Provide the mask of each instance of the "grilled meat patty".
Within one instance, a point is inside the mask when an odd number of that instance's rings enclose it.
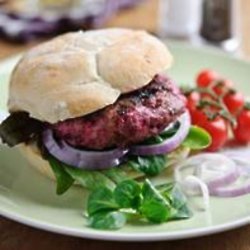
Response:
[[[122,95],[113,105],[108,106],[103,109],[88,115],[82,117],[66,120],[53,125],[52,127],[55,133],[56,137],[64,140],[72,146],[99,150],[114,147],[124,147],[141,142],[147,138],[157,135],[168,125],[172,122],[176,120],[179,115],[183,113],[185,109],[184,100],[178,89],[168,77],[161,75],[157,75],[148,85],[140,89],[130,93]]]

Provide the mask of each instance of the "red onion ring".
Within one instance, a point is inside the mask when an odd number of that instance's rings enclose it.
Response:
[[[188,134],[191,125],[190,116],[188,111],[187,111],[179,117],[178,121],[180,122],[180,126],[178,130],[175,135],[161,143],[153,145],[136,145],[131,147],[130,154],[137,155],[155,155],[168,153],[172,151],[178,147],[181,144]]]
[[[187,168],[193,168],[194,170],[193,174],[207,185],[210,195],[221,197],[235,197],[244,195],[250,193],[250,181],[249,174],[250,162],[247,167],[247,161],[243,159],[237,157],[237,153],[235,154],[230,154],[231,158],[222,154],[210,153],[206,153],[191,157],[184,162],[178,165],[175,169],[175,180],[181,183],[186,184],[185,176],[180,174],[180,170],[183,170]],[[214,167],[214,169],[218,168],[219,173],[220,170],[221,163],[225,164],[226,168],[222,174],[216,175],[216,173],[212,174],[216,177],[210,179],[201,175],[199,167],[203,164],[210,161],[219,161],[215,166],[209,165],[204,165],[204,168],[208,168]],[[195,193],[199,190],[199,186],[193,183],[192,186],[189,182],[190,185],[185,185],[186,190]]]
[[[44,131],[43,136],[43,141],[44,145],[51,155],[52,155],[59,160],[73,167],[89,170],[98,170],[111,168],[119,165],[122,161],[123,157],[128,151],[128,149],[116,149],[105,151],[90,151],[77,149],[72,147],[62,140],[58,142],[54,138],[52,130],[49,129]]]
[[[235,163],[227,157],[221,154],[211,153],[205,153],[194,156],[193,156],[188,159],[184,162],[175,167],[175,178],[178,182],[182,182],[183,178],[180,173],[181,168],[182,169],[189,168],[194,168],[194,172],[193,174],[202,180],[207,186],[211,194],[212,192],[218,188],[224,187],[225,186],[231,184],[237,180],[240,175],[240,174],[237,167]],[[213,178],[209,180],[204,177],[203,178],[199,172],[199,166],[201,166],[205,162],[210,160],[214,160],[212,161],[218,160],[218,164],[215,167],[219,169],[217,170],[222,172],[221,175],[217,175]],[[220,162],[226,164],[227,168],[223,173],[221,168],[221,170],[220,171],[220,166],[221,166]]]
[[[240,175],[239,178],[232,184],[236,184],[236,186],[231,185],[214,188],[210,190],[211,195],[222,197],[235,197],[244,195],[250,193],[250,180],[249,176],[250,172],[249,151],[249,149],[245,148],[241,150],[237,149],[238,150],[232,150],[224,152],[224,154],[236,163]]]
[[[209,197],[209,190],[206,184],[199,178],[193,175],[188,175],[185,179],[182,186],[183,186],[184,190],[187,191],[193,190],[194,185],[197,189],[197,187],[200,189],[203,200],[204,207],[202,208],[205,210],[209,209],[210,200]]]
[[[245,184],[238,187],[231,187],[229,186],[221,187],[214,189],[209,190],[211,195],[222,197],[235,197],[245,195],[250,193],[250,181],[248,178],[248,183]]]

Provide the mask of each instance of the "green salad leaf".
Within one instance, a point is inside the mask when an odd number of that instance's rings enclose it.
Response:
[[[66,192],[73,184],[75,180],[66,172],[62,163],[54,158],[55,157],[48,157],[47,161],[48,160],[56,178],[57,188],[56,187],[56,192],[59,196],[60,195]]]
[[[141,198],[141,187],[138,182],[137,182],[133,180],[127,180],[122,182],[118,185],[117,186],[114,191],[114,196],[115,200],[120,207],[123,208],[138,208],[139,204],[140,206]]]
[[[146,180],[143,185],[142,190],[143,200],[142,204],[140,208],[140,211],[144,217],[145,216],[150,222],[156,223],[160,223],[168,220],[170,216],[170,210],[169,203],[152,184],[149,180]]]
[[[102,171],[103,174],[110,179],[115,183],[117,184],[123,181],[128,179],[129,178],[124,170],[119,166],[120,167],[117,167],[109,169]]]
[[[186,204],[181,207],[177,209],[176,208],[172,208],[171,213],[170,221],[171,220],[178,220],[187,219],[191,217],[192,215],[192,213]]]
[[[190,130],[188,135],[182,144],[182,145],[187,147],[191,149],[192,150],[201,150],[206,148],[211,144],[212,140],[212,139],[209,133],[205,130],[204,129],[197,126],[191,126]]]
[[[180,126],[180,122],[176,121],[172,127],[167,129],[163,131],[158,135],[153,137],[151,137],[145,140],[140,144],[145,145],[150,145],[162,143],[165,140],[173,136],[178,130]]]
[[[91,171],[73,168],[74,167],[65,166],[65,171],[78,183],[84,187],[90,190],[94,190],[96,189],[104,186],[110,188],[110,189],[114,189],[116,185],[113,181],[103,174],[102,171]]]
[[[66,192],[72,185],[75,182],[90,190],[94,190],[96,189],[104,186],[110,188],[110,189],[114,189],[116,185],[116,183],[102,172],[103,171],[91,171],[79,169],[74,168],[68,165],[61,162],[52,156],[48,154],[47,159],[50,164],[52,171],[53,171],[57,181],[57,194],[62,194]]]
[[[87,207],[87,211],[89,215],[92,215],[96,213],[101,212],[111,211],[115,210],[119,208],[118,204],[116,203],[112,192],[109,188],[105,187],[104,187],[97,189],[90,194],[88,200]]]
[[[187,199],[185,195],[183,193],[178,185],[174,185],[172,189],[168,192],[168,194],[162,195],[167,196],[168,196],[170,201],[171,205],[172,206],[177,209],[181,208],[181,207],[187,203]]]
[[[128,165],[132,167],[135,170],[139,172],[143,172],[145,175],[150,176],[156,176],[160,174],[166,167],[166,163],[167,159],[165,155],[154,155],[150,156],[130,156],[129,158]]]
[[[169,184],[165,184],[158,187],[153,185],[148,179],[142,182],[138,182],[134,180],[126,180],[118,184],[113,191],[104,187],[93,191],[89,196],[87,209],[88,215],[88,226],[99,229],[118,229],[123,226],[125,222],[133,218],[154,223],[160,223],[172,220],[189,218],[192,215],[187,206],[186,199],[180,188],[173,183]]]
[[[186,197],[181,190],[179,186],[173,183],[168,183],[157,187],[164,198],[168,200],[170,204],[171,208],[171,214],[169,219],[171,220],[184,219],[190,218],[192,215],[192,214],[187,205],[187,199]]]
[[[117,211],[106,211],[98,213],[97,213],[90,217],[89,220],[88,225],[93,228],[97,229],[108,230],[116,230],[122,228],[126,223],[126,216],[124,213]]]

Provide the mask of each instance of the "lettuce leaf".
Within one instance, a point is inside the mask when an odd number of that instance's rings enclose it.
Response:
[[[183,141],[182,145],[191,149],[192,150],[201,150],[205,149],[211,144],[212,140],[211,136],[207,131],[200,127],[192,125],[189,131],[188,137],[187,135],[186,139]]]
[[[15,112],[17,113],[13,113],[6,119],[0,124],[0,137],[2,140],[4,144],[5,142],[8,146],[12,147],[21,143],[26,143],[28,142],[38,135],[44,128],[44,123],[41,122],[35,119],[30,117],[28,113],[24,112]]]

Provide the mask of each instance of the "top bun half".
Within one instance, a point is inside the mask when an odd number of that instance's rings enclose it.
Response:
[[[91,113],[115,102],[120,95],[140,88],[148,84],[156,74],[165,70],[171,66],[172,61],[172,57],[165,45],[156,38],[143,31],[135,31],[127,29],[104,29],[94,31],[69,33],[58,37],[48,42],[42,44],[28,51],[19,62],[13,72],[11,78],[8,107],[10,112],[21,111],[26,111],[33,117],[42,121],[53,123],[71,118],[79,117]]]

